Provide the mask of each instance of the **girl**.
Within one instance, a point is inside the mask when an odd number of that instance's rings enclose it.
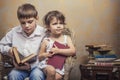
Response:
[[[39,60],[41,61],[39,65],[40,68],[43,69],[44,73],[45,73],[47,78],[45,79],[48,80],[61,80],[63,78],[64,72],[64,63],[67,56],[71,56],[75,54],[75,48],[70,37],[70,36],[63,34],[66,33],[65,29],[66,31],[64,24],[65,26],[65,18],[63,14],[61,12],[57,11],[51,11],[49,12],[45,15],[45,16],[43,20],[45,25],[47,29],[47,34],[49,35],[45,38],[44,39],[41,45],[41,48],[39,54]]]

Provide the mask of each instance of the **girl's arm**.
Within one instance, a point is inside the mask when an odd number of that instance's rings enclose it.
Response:
[[[67,43],[69,47],[68,49],[58,49],[56,45],[55,48],[52,48],[51,51],[55,54],[59,53],[60,54],[68,56],[75,55],[76,51],[72,41],[70,37],[68,35],[67,38]]]
[[[43,40],[43,43],[42,41],[41,46],[39,54],[39,59],[40,61],[48,57],[52,56],[52,54],[46,52],[46,48],[48,41],[47,40]]]

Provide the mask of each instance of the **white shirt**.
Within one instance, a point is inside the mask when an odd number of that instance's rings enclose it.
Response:
[[[45,35],[45,29],[42,27],[37,25],[35,30],[29,37],[22,31],[22,27],[21,26],[17,26],[13,28],[12,29],[12,30],[8,32],[5,36],[5,37],[2,38],[0,42],[0,50],[2,54],[7,54],[10,48],[13,47],[17,47],[18,51],[22,54],[20,55],[27,56],[31,54],[31,53],[38,54],[40,46],[40,44],[42,40]]]

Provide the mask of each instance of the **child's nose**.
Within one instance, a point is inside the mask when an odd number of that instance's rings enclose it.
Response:
[[[28,27],[29,27],[29,23],[26,23],[25,26]]]
[[[60,24],[57,24],[58,29],[60,26]]]

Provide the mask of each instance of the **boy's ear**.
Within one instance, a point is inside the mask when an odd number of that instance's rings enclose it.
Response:
[[[37,21],[39,18],[39,16],[37,16],[36,19]]]
[[[47,30],[50,31],[50,28],[48,26]]]

